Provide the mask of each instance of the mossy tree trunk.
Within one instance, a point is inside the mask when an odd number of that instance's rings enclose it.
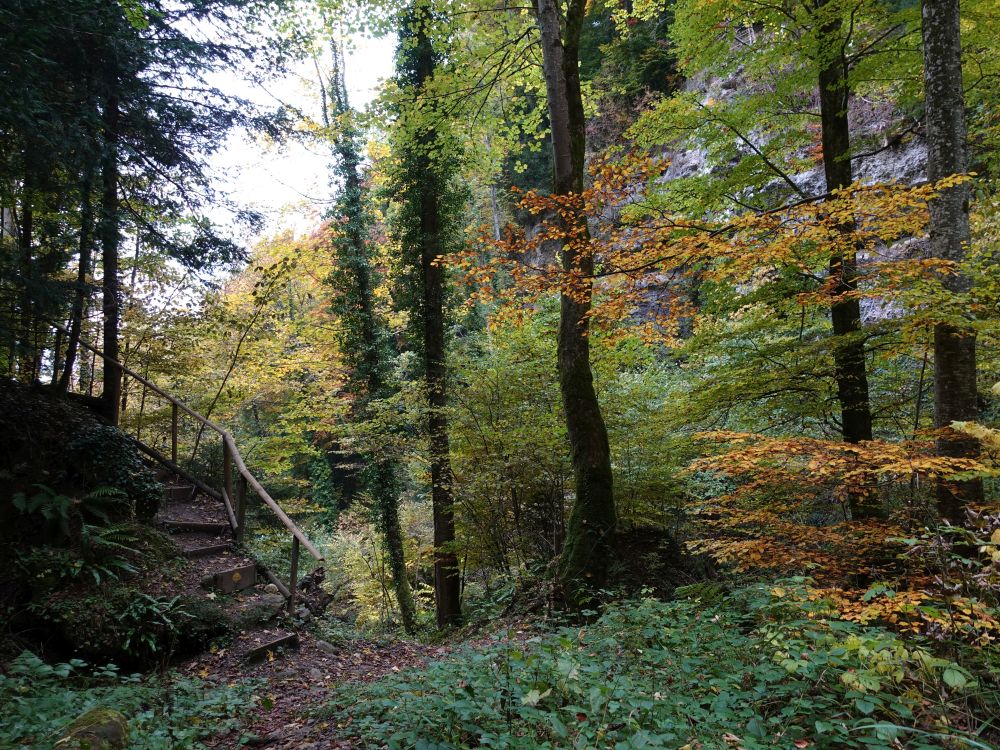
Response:
[[[558,364],[561,395],[573,463],[576,497],[558,570],[564,595],[571,606],[580,606],[606,582],[616,526],[616,516],[608,434],[595,389],[590,360],[589,319],[593,293],[589,284],[586,289],[563,290],[560,297]],[[579,46],[586,10],[586,0],[570,0],[564,19],[558,0],[537,0],[536,14],[541,40],[553,153],[553,192],[558,195],[583,192],[585,143],[585,122],[579,71]],[[571,219],[579,224],[567,231],[578,239],[563,242],[560,250],[563,269],[591,276],[595,267],[584,216]]]

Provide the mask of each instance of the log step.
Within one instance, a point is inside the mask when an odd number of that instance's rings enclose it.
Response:
[[[168,519],[161,522],[169,531],[195,531],[211,533],[220,535],[230,530],[230,525],[226,522],[193,521],[181,520],[172,520]]]
[[[245,655],[244,660],[248,663],[256,663],[262,661],[267,658],[269,653],[274,654],[283,649],[296,649],[299,645],[299,639],[298,634],[293,632],[281,635],[277,637],[254,646]]]
[[[231,593],[252,587],[257,583],[257,571],[256,564],[249,564],[214,574],[208,581],[212,587],[224,593]]]
[[[183,553],[186,558],[193,559],[214,555],[232,550],[232,544],[227,542],[201,547],[185,549]]]

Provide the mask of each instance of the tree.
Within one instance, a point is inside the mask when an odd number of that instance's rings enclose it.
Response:
[[[353,409],[355,420],[372,419],[371,402],[391,395],[391,351],[387,331],[375,308],[376,273],[372,266],[370,233],[372,223],[366,205],[366,189],[362,182],[359,136],[354,113],[348,102],[343,54],[339,44],[334,39],[331,43],[333,73],[328,83],[326,96],[328,112],[324,112],[324,124],[334,132],[335,175],[340,181],[339,195],[328,217],[334,222],[332,243],[336,264],[330,278],[336,312],[341,326],[340,349],[351,373],[349,387],[356,394]],[[395,458],[389,451],[366,451],[362,475],[376,505],[377,520],[392,573],[394,591],[404,629],[411,634],[415,632],[415,605],[407,575],[399,513],[399,469]]]
[[[588,283],[583,289],[561,290],[558,354],[558,368],[561,393],[573,463],[576,497],[569,523],[559,573],[569,603],[581,605],[591,591],[605,584],[616,527],[612,469],[607,431],[594,386],[590,357],[588,313],[592,303],[592,289]],[[586,127],[579,73],[579,45],[587,7],[583,0],[569,0],[564,19],[558,0],[537,0],[536,14],[540,32],[553,156],[553,193],[559,197],[583,193]],[[590,250],[586,218],[577,212],[563,218],[565,239],[557,243],[564,271],[591,277],[594,271],[594,259]]]
[[[937,180],[966,172],[968,167],[968,152],[963,85],[959,0],[925,0],[922,4],[925,103],[928,151],[928,179]],[[938,454],[947,457],[973,457],[978,455],[979,442],[971,435],[951,430],[954,421],[975,421],[978,415],[976,333],[967,322],[948,320],[934,326],[934,426],[943,431],[937,443]],[[970,239],[969,206],[971,187],[964,182],[941,192],[930,204],[930,247],[932,256],[957,264],[963,260]],[[982,500],[983,490],[981,479],[938,484],[938,504],[942,517],[956,523],[963,520],[965,505]],[[967,293],[971,286],[969,278],[957,269],[944,275],[941,283],[952,293]]]
[[[399,163],[392,180],[400,205],[395,228],[408,276],[406,305],[411,313],[415,347],[421,356],[427,411],[426,431],[430,456],[431,493],[434,521],[434,585],[438,627],[445,628],[461,624],[460,577],[455,541],[454,501],[447,414],[448,398],[445,327],[445,269],[442,260],[454,238],[455,196],[449,183],[454,176],[458,155],[436,98],[429,93],[439,59],[430,33],[434,20],[429,1],[417,0],[403,12],[396,75],[402,96],[395,136]]]

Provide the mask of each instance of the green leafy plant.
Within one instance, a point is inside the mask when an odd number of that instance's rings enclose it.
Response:
[[[50,665],[27,650],[11,662],[5,674],[0,675],[0,704],[5,708],[0,714],[0,746],[14,750],[50,750],[59,736],[58,732],[77,716],[90,708],[101,706],[121,712],[129,720],[130,750],[192,750],[205,747],[203,740],[239,726],[243,715],[254,705],[257,682],[249,679],[233,685],[211,685],[200,680],[172,675],[144,678],[137,674],[123,675],[114,663],[96,667],[78,659]]]
[[[591,627],[565,627],[527,640],[514,634],[484,650],[466,650],[419,673],[390,678],[333,701],[328,713],[349,724],[360,746],[462,748],[650,747],[847,748],[940,747],[943,738],[954,747],[978,747],[976,737],[950,730],[943,717],[962,715],[969,729],[977,729],[990,710],[965,713],[967,697],[975,691],[997,709],[999,697],[976,685],[974,677],[957,665],[884,630],[846,622],[815,619],[761,586],[735,592],[710,604],[687,601],[634,600],[610,607]]]
[[[117,580],[121,574],[133,573],[137,570],[127,558],[139,554],[135,548],[137,537],[128,524],[111,522],[113,518],[120,515],[122,507],[127,507],[127,499],[122,491],[112,488],[99,488],[78,499],[60,494],[45,486],[37,485],[38,492],[30,497],[20,492],[13,497],[13,506],[23,514],[40,519],[44,526],[44,534],[49,546],[40,546],[17,554],[16,565],[40,588],[54,588],[63,583],[85,577],[91,578],[98,584],[107,579]]]
[[[123,650],[139,657],[160,655],[165,659],[170,655],[179,633],[181,620],[190,616],[183,608],[180,595],[171,598],[151,596],[137,591],[135,597],[127,603],[120,615],[121,632],[124,638],[122,646]]]

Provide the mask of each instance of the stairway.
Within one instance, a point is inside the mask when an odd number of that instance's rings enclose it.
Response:
[[[274,583],[268,583],[262,566],[236,543],[222,503],[174,477],[169,477],[164,480],[165,500],[155,520],[157,525],[168,534],[188,563],[188,578],[201,584],[197,588],[199,595],[222,605],[232,616],[240,631],[235,641],[229,648],[238,652],[243,660],[250,664],[274,657],[298,646],[298,635],[286,611],[287,600]]]

